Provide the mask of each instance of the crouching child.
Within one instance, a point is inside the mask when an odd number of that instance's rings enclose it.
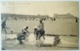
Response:
[[[59,35],[56,35],[54,39],[53,46],[57,46],[60,42],[60,40]]]
[[[26,28],[22,30],[22,32],[17,35],[17,39],[21,45],[22,43],[23,45],[23,40],[25,40],[27,36],[27,41],[28,39],[29,33],[28,29],[28,25]]]
[[[24,43],[23,42],[22,40],[25,40],[25,36],[24,35],[19,33],[17,36],[17,40],[19,41],[20,45]]]

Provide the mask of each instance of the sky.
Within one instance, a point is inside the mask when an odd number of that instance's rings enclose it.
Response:
[[[53,14],[65,14],[69,13],[77,17],[78,17],[78,10],[79,12],[78,6],[78,2],[76,1],[65,1],[67,2],[63,1],[51,1],[53,2],[49,1],[45,1],[45,2],[40,1],[36,2],[38,1],[32,2],[27,2],[29,1],[25,2],[19,2],[15,1],[17,2],[2,2],[1,5],[1,12],[4,13],[8,13],[17,14],[30,15],[39,15],[37,14],[44,15],[48,15],[52,17],[55,15]]]

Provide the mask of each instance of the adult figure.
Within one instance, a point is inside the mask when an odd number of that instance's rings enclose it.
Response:
[[[2,31],[6,33],[7,33],[6,28],[7,27],[6,24],[6,20],[3,21],[1,27],[2,25]]]

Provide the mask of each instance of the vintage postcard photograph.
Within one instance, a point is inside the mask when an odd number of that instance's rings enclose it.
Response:
[[[62,1],[36,1],[30,2],[28,1],[24,2],[14,1],[16,2],[6,1],[5,2],[1,2],[1,34],[2,44],[2,48],[0,49],[5,50],[79,50],[79,15],[78,17],[79,11],[78,13],[79,9],[79,2],[77,1],[66,1],[68,2]]]

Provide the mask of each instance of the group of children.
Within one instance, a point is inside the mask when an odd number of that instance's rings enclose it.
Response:
[[[35,27],[34,30],[34,34],[36,38],[36,40],[40,40],[40,39],[42,36],[45,41],[45,35],[44,24],[41,19],[40,22],[39,26]],[[25,39],[29,40],[27,38],[29,35],[30,34],[28,30],[28,26],[26,26],[22,31],[22,32],[17,35],[17,39],[21,45],[22,43],[23,45],[23,41],[21,40],[27,40]],[[54,39],[53,46],[57,46],[58,43],[59,45],[60,39],[58,35],[57,34]]]
[[[40,20],[40,24],[35,28],[34,27],[34,32],[36,39],[37,40],[39,40],[42,36],[43,38],[44,39],[45,39],[44,34],[45,36],[44,24],[42,21],[43,20]],[[29,36],[28,26],[25,26],[27,27],[23,29],[22,32],[17,35],[17,39],[21,45],[22,43],[23,45],[23,41],[21,41],[27,39],[25,38]]]

